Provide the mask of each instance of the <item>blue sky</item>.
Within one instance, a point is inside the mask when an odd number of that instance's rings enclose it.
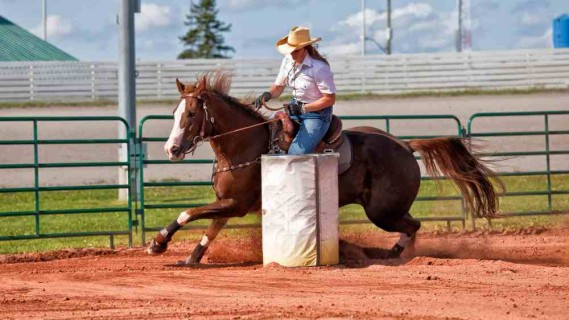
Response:
[[[276,58],[280,56],[274,49],[275,40],[285,35],[292,25],[301,25],[310,27],[313,36],[323,37],[319,50],[328,55],[359,53],[361,49],[360,41],[362,12],[360,0],[218,0],[219,19],[232,25],[232,31],[225,34],[227,44],[235,48],[234,58]],[[569,13],[569,0],[471,0],[471,22],[473,50],[480,51],[551,47],[552,19],[564,13]],[[48,0],[48,40],[81,60],[113,61],[118,58],[118,27],[116,23],[118,0]],[[456,29],[456,0],[392,0],[394,33],[393,53],[445,52],[454,50],[454,33]],[[136,54],[138,60],[173,60],[184,49],[178,38],[187,30],[183,23],[191,0],[142,0],[142,12],[136,15]],[[41,36],[41,0],[0,0],[0,15]],[[368,36],[382,44],[385,39],[385,0],[367,0],[366,20]],[[373,42],[367,42],[367,53],[381,53]]]

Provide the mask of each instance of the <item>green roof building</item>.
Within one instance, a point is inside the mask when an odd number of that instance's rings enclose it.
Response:
[[[77,59],[51,44],[39,38],[23,28],[0,16],[0,61],[77,61]]]

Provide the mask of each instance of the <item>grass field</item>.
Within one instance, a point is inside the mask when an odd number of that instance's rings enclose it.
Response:
[[[39,230],[41,234],[51,234],[79,232],[128,231],[128,212],[111,212],[109,213],[63,214],[43,215],[39,217]],[[78,191],[53,191],[40,193],[40,210],[53,210],[87,208],[127,207],[126,203],[117,201],[117,190],[82,190]],[[90,236],[65,238],[0,241],[0,253],[34,252],[66,248],[101,247],[109,246],[109,236]],[[145,190],[146,204],[195,204],[212,202],[215,197],[211,187],[152,187]],[[542,215],[540,216],[512,217],[492,220],[492,227],[497,230],[533,227],[551,228],[568,222],[568,215]],[[462,217],[461,200],[437,200],[435,201],[416,201],[412,209],[413,217],[424,218]],[[501,200],[501,212],[549,211],[547,195],[504,196]],[[37,227],[36,216],[18,216],[0,217],[0,237],[34,235]],[[34,193],[0,193],[0,212],[31,211],[35,209]],[[543,176],[504,177],[508,192],[526,192],[547,191],[547,178]],[[149,209],[145,211],[146,227],[161,228],[176,218],[182,209]],[[423,181],[419,197],[448,196],[459,196],[450,181],[442,181],[438,189],[432,181]],[[365,214],[359,205],[350,205],[340,209],[340,221],[366,219]],[[552,195],[551,209],[557,211],[569,211],[569,194]],[[551,190],[556,191],[569,191],[569,175],[552,176]],[[429,221],[423,223],[422,231],[447,231],[447,223],[443,221]],[[260,217],[251,213],[245,217],[230,220],[230,224],[241,224],[260,223]],[[360,230],[373,230],[377,228],[369,223],[363,224],[341,226],[341,230],[356,232]],[[201,230],[180,232],[175,239],[196,239],[202,234]],[[116,246],[124,246],[128,245],[128,237],[124,235],[117,235],[114,240]],[[223,231],[225,236],[241,236],[249,232],[241,229]],[[141,246],[141,231],[139,226],[133,237],[133,245]],[[451,222],[451,229],[455,231],[462,230],[462,222]],[[477,220],[477,227],[488,228],[485,220]],[[206,226],[210,221],[197,221],[191,224]],[[154,231],[148,231],[147,240],[154,235]],[[472,228],[469,220],[466,224],[467,229]]]

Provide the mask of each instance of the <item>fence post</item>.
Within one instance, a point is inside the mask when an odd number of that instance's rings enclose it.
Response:
[[[468,130],[466,130],[463,126],[461,131],[463,135],[463,137],[467,138],[467,143],[468,150],[472,155],[472,143],[471,128],[472,118],[470,118],[469,121],[468,126]],[[467,216],[466,203],[464,198],[464,194],[460,194],[462,195],[461,204],[461,208],[463,212],[463,226],[465,225],[465,221]],[[472,229],[476,231],[476,218],[472,211],[470,211],[470,216]]]
[[[157,82],[158,92],[157,96],[158,100],[161,100],[163,95],[162,92],[162,74],[161,76],[162,70],[162,65],[163,64],[159,63],[157,65]]]
[[[366,85],[365,64],[365,56],[361,56],[360,60],[361,62],[360,66],[361,70],[361,93],[364,94],[365,94]]]
[[[386,56],[384,59],[385,64],[384,65],[382,75],[383,73],[384,81],[384,88],[386,92],[389,92],[390,90],[390,80],[389,73],[391,72],[391,68],[392,60],[393,59],[387,58],[392,56]],[[379,93],[381,92],[376,92]]]
[[[33,64],[30,64],[29,67],[29,78],[30,96],[30,100],[34,100],[34,68]]]
[[[549,119],[548,114],[544,114],[545,120],[545,133],[546,155],[546,160],[547,178],[547,182],[548,210],[551,211],[552,209],[552,198],[551,175],[551,165],[550,148],[549,125]]]
[[[404,86],[404,91],[407,92],[409,91],[408,73],[408,61],[406,56],[404,57],[403,58],[403,69],[405,88]]]
[[[33,124],[33,137],[34,145],[33,143],[34,163],[34,191],[35,201],[34,205],[35,209],[35,235],[39,236],[41,232],[40,227],[40,215],[41,205],[40,203],[41,199],[40,195],[39,170],[39,156],[38,135],[39,137],[38,130],[38,121],[34,119]]]
[[[90,65],[91,73],[91,100],[94,101],[95,101],[96,97],[96,91],[95,84],[96,80],[95,71],[95,65],[93,64]]]
[[[474,86],[472,82],[472,70],[471,65],[472,65],[471,61],[472,57],[470,52],[463,52],[462,54],[463,56],[465,77],[466,79],[466,88],[467,90],[473,88]]]
[[[532,62],[533,64],[531,57],[532,59],[531,53],[527,53],[526,56],[526,80],[527,78],[529,88],[532,88],[534,85],[534,76],[533,67]]]
[[[461,125],[459,129],[459,133],[458,133],[460,138],[466,138],[468,142],[467,147],[469,152],[472,153],[472,145],[471,140],[467,131],[465,127]],[[465,230],[466,226],[467,213],[465,200],[464,198],[464,194],[461,193],[461,201],[462,223],[462,230]],[[472,224],[474,230],[475,228],[474,215],[473,217],[472,215]]]

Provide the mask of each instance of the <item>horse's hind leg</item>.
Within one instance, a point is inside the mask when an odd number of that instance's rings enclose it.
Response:
[[[398,258],[405,249],[413,246],[416,234],[421,226],[421,222],[414,218],[408,213],[407,213],[402,216],[395,218],[383,216],[382,219],[375,219],[374,223],[385,231],[392,232],[400,232],[400,237],[396,244],[391,248],[387,255],[388,258]]]
[[[396,228],[400,233],[400,237],[398,241],[392,248],[390,252],[390,258],[397,258],[400,256],[404,249],[408,248],[413,249],[417,231],[419,230],[421,225],[420,221],[414,218],[408,213],[402,217],[394,222]]]

